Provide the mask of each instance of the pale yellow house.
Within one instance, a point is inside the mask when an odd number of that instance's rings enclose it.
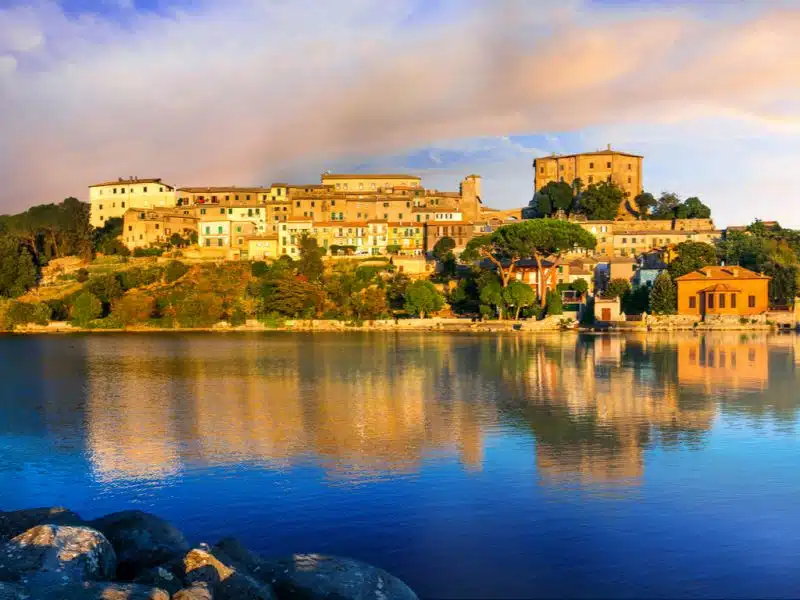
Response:
[[[405,174],[342,174],[322,173],[321,184],[333,186],[336,191],[349,192],[376,192],[382,190],[387,190],[396,187],[404,187],[421,188],[421,177]]]
[[[93,227],[100,228],[111,218],[122,218],[128,209],[146,209],[175,207],[176,203],[175,188],[162,182],[159,178],[142,179],[135,177],[131,177],[90,185],[89,187],[90,223]]]
[[[277,233],[267,235],[258,235],[247,237],[247,243],[246,258],[253,260],[270,260],[279,258],[278,237]]]

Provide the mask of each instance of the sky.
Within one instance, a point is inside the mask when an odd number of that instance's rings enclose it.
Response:
[[[160,177],[172,185],[267,185],[274,181],[317,182],[321,172],[410,172],[421,175],[425,186],[452,191],[467,173],[482,174],[484,203],[501,209],[526,205],[532,197],[532,160],[537,156],[612,148],[644,155],[644,184],[648,192],[698,196],[711,207],[718,226],[776,218],[783,226],[800,227],[800,195],[794,176],[800,163],[800,3],[793,0],[705,0],[701,2],[634,0],[335,0],[0,0],[0,214],[71,196],[87,198],[87,185],[123,176]]]

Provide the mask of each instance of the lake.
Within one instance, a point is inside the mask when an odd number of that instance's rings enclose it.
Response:
[[[175,522],[194,543],[236,535],[252,550],[271,556],[310,551],[355,556],[400,576],[423,597],[796,597],[800,592],[800,338],[794,335],[691,334],[611,336],[402,333],[346,334],[175,334],[0,336],[0,510],[62,504],[89,518],[130,507],[149,511]]]

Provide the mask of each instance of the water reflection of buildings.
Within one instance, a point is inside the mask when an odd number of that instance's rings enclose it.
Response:
[[[310,456],[318,456],[331,472],[349,476],[385,471],[415,471],[424,457],[434,451],[456,452],[465,468],[480,469],[483,463],[484,429],[496,419],[493,406],[473,396],[470,377],[450,380],[446,373],[455,367],[445,336],[439,345],[426,341],[423,352],[398,370],[388,356],[374,356],[379,347],[370,346],[368,355],[342,354],[336,344],[305,346],[287,343],[278,353],[267,345],[242,343],[214,349],[214,342],[202,337],[183,340],[179,358],[154,356],[145,338],[139,347],[128,347],[121,358],[90,357],[88,413],[89,447],[96,473],[102,478],[161,478],[176,472],[182,465],[254,462],[276,467],[287,466]],[[454,400],[445,403],[432,401],[443,387]]]
[[[89,383],[87,421],[89,451],[100,478],[163,478],[187,466],[249,462],[279,468],[315,459],[336,477],[370,476],[385,472],[415,472],[430,455],[455,456],[466,469],[482,469],[486,436],[513,427],[536,440],[535,460],[541,481],[546,484],[562,482],[637,484],[644,472],[649,448],[702,442],[718,411],[717,391],[767,390],[772,355],[764,340],[747,337],[653,336],[556,336],[552,337],[407,335],[366,342],[361,337],[178,337],[166,347],[143,336],[138,342],[126,337],[124,352],[114,353],[100,337],[87,343]],[[794,338],[783,351],[792,365],[800,351]],[[736,409],[751,410],[745,401]]]

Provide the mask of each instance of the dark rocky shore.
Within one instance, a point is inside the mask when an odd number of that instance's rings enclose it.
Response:
[[[416,600],[416,594],[400,580],[383,570],[352,559],[312,554],[301,554],[275,559],[267,559],[250,552],[233,538],[226,538],[213,545],[202,543],[193,547],[175,526],[153,515],[138,511],[125,511],[88,522],[65,508],[39,508],[12,512],[0,512],[0,600],[276,600]]]

